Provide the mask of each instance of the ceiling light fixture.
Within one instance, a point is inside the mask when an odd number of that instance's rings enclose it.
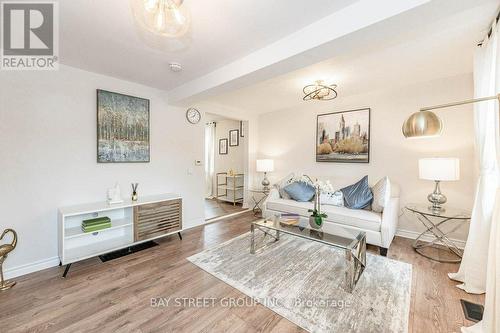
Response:
[[[179,63],[171,62],[173,63],[169,63],[169,68],[170,66],[171,71],[175,72],[179,72],[182,71],[182,65]]]
[[[188,31],[190,24],[190,17],[189,12],[183,2],[183,0],[131,0],[132,8],[136,21],[144,28],[149,31],[162,36],[175,38],[183,35]]]
[[[313,100],[331,100],[337,97],[337,93],[335,89],[338,86],[334,84],[330,85],[325,85],[323,80],[318,80],[314,84],[305,86],[303,89],[303,93],[306,95],[303,98],[304,101]]]

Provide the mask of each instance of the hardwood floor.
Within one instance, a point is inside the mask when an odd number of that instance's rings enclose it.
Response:
[[[219,201],[214,199],[205,199],[205,219],[208,220],[226,215],[233,213],[239,212],[245,210],[240,202],[235,205],[231,203],[223,201]]]
[[[152,298],[246,297],[241,293],[187,261],[187,257],[248,231],[250,221],[255,219],[251,212],[233,219],[219,222],[185,231],[181,242],[176,234],[159,241],[160,245],[144,251],[104,263],[96,258],[73,264],[66,280],[61,278],[63,267],[52,268],[15,279],[19,283],[11,290],[0,294],[0,332],[207,332],[305,332],[300,328],[261,305],[246,307],[223,307],[218,303],[213,307],[175,306],[151,307]],[[463,298],[475,302],[484,302],[484,296],[469,295],[455,287],[455,283],[446,278],[446,273],[457,270],[457,264],[442,264],[431,261],[415,253],[411,247],[411,240],[396,237],[389,251],[388,257],[413,264],[413,277],[409,332],[459,332],[462,325],[471,325],[463,317],[459,299]],[[377,248],[369,247],[370,252],[377,253]]]

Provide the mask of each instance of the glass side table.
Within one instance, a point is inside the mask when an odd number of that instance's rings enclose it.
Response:
[[[409,204],[404,208],[413,214],[427,229],[414,240],[413,247],[417,253],[429,259],[440,262],[453,263],[457,263],[461,261],[463,252],[448,236],[462,226],[466,222],[470,221],[471,216],[470,212],[459,209],[447,207],[442,211],[436,211],[431,209],[428,205],[420,204]],[[422,249],[430,247],[441,249],[436,246],[441,245],[454,256],[458,259],[441,259],[423,253]],[[448,224],[454,224],[450,230],[445,232],[442,228]],[[423,242],[422,237],[431,237],[430,242]]]
[[[252,199],[254,203],[254,207],[252,209],[254,216],[259,216],[262,212],[261,204],[263,203],[263,202],[267,197],[269,193],[269,190],[265,190],[261,188],[262,189],[251,189],[247,190],[252,194]]]

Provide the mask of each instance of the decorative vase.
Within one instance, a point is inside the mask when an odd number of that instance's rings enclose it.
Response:
[[[320,216],[310,216],[309,219],[309,224],[311,228],[316,229],[321,229],[323,221],[323,218]]]
[[[138,183],[132,183],[132,195],[131,200],[133,201],[137,201],[138,199],[137,189],[138,187]]]

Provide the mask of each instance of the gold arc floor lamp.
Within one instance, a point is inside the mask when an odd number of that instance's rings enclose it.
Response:
[[[500,104],[500,92],[499,94],[492,96],[473,99],[463,101],[444,104],[428,107],[421,108],[420,111],[414,113],[407,119],[405,121],[402,127],[403,134],[406,138],[429,137],[438,136],[441,134],[443,126],[441,119],[434,113],[431,110],[439,109],[469,104],[497,99]]]
[[[463,105],[492,100],[498,100],[500,104],[500,92],[497,95],[493,96],[471,99],[463,101],[444,104],[428,107],[421,108],[419,112],[414,113],[403,123],[402,130],[403,134],[406,138],[433,137],[438,136],[441,134],[443,126],[441,119],[434,113],[431,110],[439,109]],[[465,300],[461,299],[461,304],[466,318],[476,322],[482,319],[484,308],[482,305],[469,302]]]

